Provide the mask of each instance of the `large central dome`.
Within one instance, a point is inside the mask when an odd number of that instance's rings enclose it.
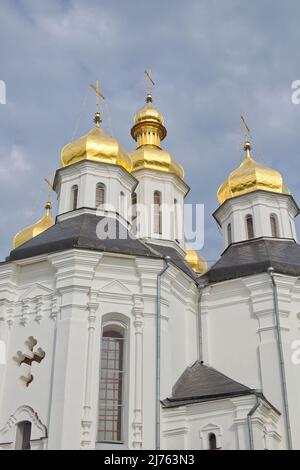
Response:
[[[68,144],[62,149],[61,158],[62,166],[65,167],[83,160],[89,160],[104,163],[119,165],[123,167],[130,172],[132,167],[131,158],[120,145],[116,139],[105,134],[99,125],[95,127],[82,137]]]
[[[256,190],[261,190],[285,194],[290,194],[288,189],[284,183],[283,179],[280,173],[273,169],[266,167],[252,159],[250,152],[251,148],[249,142],[245,142],[244,149],[246,153],[246,157],[238,168],[231,172],[226,181],[222,184],[218,190],[217,195],[220,204],[223,204],[227,200],[236,196],[252,192]]]

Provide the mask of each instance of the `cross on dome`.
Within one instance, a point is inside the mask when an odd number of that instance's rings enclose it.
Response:
[[[100,101],[101,97],[104,101],[105,100],[105,96],[100,92],[99,80],[96,80],[96,85],[90,84],[90,88],[95,92],[96,104],[96,111],[94,119],[94,121],[97,127],[99,127],[102,120],[101,118],[100,107]]]

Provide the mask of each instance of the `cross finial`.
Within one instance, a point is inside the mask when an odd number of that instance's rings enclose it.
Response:
[[[147,79],[147,96],[146,101],[148,102],[152,102],[152,95],[153,87],[155,84],[152,77],[152,73],[151,69],[146,69],[145,72]]]
[[[44,177],[44,179],[48,186],[48,197],[47,202],[45,208],[48,211],[50,211],[52,207],[51,200],[51,196],[53,188],[52,183],[51,177]]]
[[[247,123],[246,117],[245,115],[241,115],[241,119],[243,124],[245,140],[245,142],[249,142],[250,138],[250,129]]]
[[[247,123],[245,115],[241,115],[241,119],[243,124],[245,136],[244,147],[244,149],[246,153],[246,159],[251,159],[251,155],[250,152],[251,148],[250,141],[250,129]]]
[[[99,80],[96,80],[96,85],[90,84],[90,88],[95,92],[96,100],[96,111],[94,119],[94,121],[97,127],[101,126],[100,125],[101,120],[100,105],[100,98],[105,99],[105,97],[100,91]]]

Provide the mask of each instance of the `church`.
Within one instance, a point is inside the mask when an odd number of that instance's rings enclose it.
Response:
[[[230,173],[217,192],[219,204],[213,216],[223,235],[224,251],[213,265],[208,267],[203,256],[186,244],[184,236],[184,200],[190,189],[184,180],[184,169],[161,144],[167,133],[162,114],[153,103],[152,93],[148,93],[145,106],[136,113],[131,131],[137,149],[125,151],[116,139],[104,133],[98,99],[101,95],[97,84],[95,88],[97,99],[94,127],[82,137],[65,145],[61,153],[61,163],[51,185],[57,196],[57,213],[54,220],[49,197],[42,219],[16,234],[11,252],[0,264],[0,340],[6,347],[6,363],[0,366],[0,449],[63,450],[165,449],[176,450],[255,450],[300,449],[300,364],[294,358],[300,334],[300,253],[294,221],[300,210],[280,173],[255,161],[248,138],[241,150],[241,165]]]

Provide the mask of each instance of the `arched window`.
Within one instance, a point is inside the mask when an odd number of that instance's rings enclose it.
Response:
[[[174,238],[178,243],[179,241],[179,236],[178,217],[178,206],[177,199],[174,199]]]
[[[273,213],[270,217],[271,233],[272,237],[277,238],[279,237],[279,233],[278,229],[277,218]]]
[[[123,434],[124,382],[124,367],[125,363],[124,358],[124,330],[120,328],[115,328],[111,326],[107,326],[103,331],[102,339],[101,352],[100,386],[99,393],[99,411],[98,442],[122,442],[123,438]]]
[[[209,433],[208,438],[209,450],[216,450],[217,448],[216,435],[213,433]]]
[[[253,219],[251,215],[247,215],[246,218],[247,235],[248,239],[250,239],[254,238],[254,237]]]
[[[125,210],[125,195],[123,191],[121,191],[120,194],[119,212],[123,217],[126,217]]]
[[[71,191],[71,205],[72,209],[70,210],[76,210],[78,206],[78,187],[77,185],[73,185]]]
[[[154,194],[154,232],[158,234],[161,234],[162,232],[162,223],[161,204],[161,192],[157,191],[155,191]]]
[[[232,231],[230,222],[227,226],[227,236],[228,244],[229,246],[232,242]]]
[[[29,421],[22,421],[17,424],[16,429],[16,436],[15,449],[18,450],[30,450],[31,448],[30,444],[31,434],[31,422]]]
[[[102,183],[98,183],[96,186],[96,195],[95,202],[96,208],[103,206],[105,202],[105,185]]]
[[[131,206],[132,204],[131,211],[131,220],[133,228],[133,231],[137,230],[136,229],[137,210],[137,195],[134,191],[131,196]]]

